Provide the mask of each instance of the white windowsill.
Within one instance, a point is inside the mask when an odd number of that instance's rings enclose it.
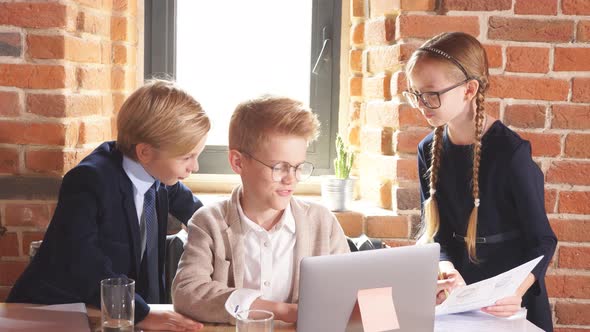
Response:
[[[198,195],[203,193],[210,194],[229,194],[237,186],[241,183],[239,175],[235,174],[199,174],[197,173],[182,181],[193,192]],[[314,196],[319,196],[321,192],[321,176],[312,176],[311,178],[303,182],[298,183],[295,191],[295,195]]]

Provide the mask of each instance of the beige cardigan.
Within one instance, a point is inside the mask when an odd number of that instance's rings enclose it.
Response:
[[[240,190],[238,186],[232,193],[231,198],[199,209],[190,220],[188,226],[188,241],[185,246],[172,287],[172,296],[175,310],[198,321],[208,322],[233,323],[234,319],[225,309],[225,302],[234,290],[243,287],[244,255],[243,232],[237,209],[237,204]],[[298,302],[299,266],[302,257],[350,252],[343,230],[335,217],[326,207],[316,203],[307,202],[292,198],[290,203],[296,226],[296,242],[294,252],[294,275],[291,290],[290,303]]]

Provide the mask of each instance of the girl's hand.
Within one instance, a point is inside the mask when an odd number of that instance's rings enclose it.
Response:
[[[494,305],[483,308],[482,307],[482,311],[495,316],[500,317],[508,317],[513,315],[520,311],[521,307],[522,298],[528,289],[532,286],[535,281],[535,276],[530,272],[523,282],[517,290],[515,295],[504,298],[497,301]]]
[[[499,317],[509,317],[515,314],[520,311],[521,307],[522,298],[518,295],[514,295],[498,300],[494,305],[482,308],[482,311],[489,314]]]
[[[459,287],[465,286],[466,284],[464,280],[459,271],[455,269],[452,263],[447,261],[439,262],[439,268],[441,272],[441,278],[437,281],[437,285],[436,304],[441,304],[453,290]]]
[[[451,280],[452,281],[449,292],[459,287],[465,286],[467,284],[466,283],[461,275],[458,270],[457,270],[453,268],[453,269],[446,271],[441,272],[443,273],[447,280]]]
[[[436,305],[438,305],[445,301],[449,294],[454,280],[450,279],[446,279],[442,280],[438,280],[437,282],[436,299]]]
[[[455,270],[445,273],[443,272],[440,280],[437,281],[436,305],[440,304],[445,301],[449,294],[456,288],[464,286],[465,282],[460,274],[457,270]]]

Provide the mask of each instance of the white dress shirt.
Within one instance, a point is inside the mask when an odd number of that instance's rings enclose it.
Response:
[[[238,212],[244,233],[244,247],[245,251],[243,288],[235,290],[226,301],[225,308],[233,317],[238,311],[248,310],[253,302],[258,298],[279,302],[286,302],[289,297],[293,282],[294,248],[296,240],[295,232],[296,228],[292,212],[289,204],[286,208],[280,220],[269,232],[251,220],[245,215],[238,199]]]
[[[139,223],[141,242],[141,257],[143,257],[143,252],[145,251],[146,241],[145,219],[143,216],[143,212],[144,196],[148,189],[154,184],[155,180],[143,167],[141,164],[125,156],[123,156],[122,166],[125,172],[133,184],[133,194],[136,211]]]

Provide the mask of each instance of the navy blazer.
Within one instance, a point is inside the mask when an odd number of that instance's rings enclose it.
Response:
[[[141,244],[139,226],[134,200],[133,185],[122,168],[122,155],[114,142],[106,142],[101,145],[64,176],[56,209],[39,251],[15,284],[8,297],[7,302],[18,302],[48,304],[83,302],[100,308],[100,280],[107,278],[126,276],[136,280],[135,311],[135,321],[140,322],[149,312],[149,308],[137,288],[139,280],[143,280],[140,271]],[[157,202],[160,286],[160,298],[165,300],[164,272],[165,246],[168,212],[185,224],[202,204],[185,185],[180,182],[172,186],[161,185],[157,193]]]
[[[557,239],[550,226],[544,206],[544,191],[543,174],[532,158],[530,143],[520,137],[500,121],[495,121],[483,136],[479,175],[479,191],[481,202],[478,215],[477,236],[503,238],[497,241],[476,244],[479,263],[470,262],[464,241],[459,236],[465,236],[469,217],[474,205],[472,186],[473,153],[471,145],[454,145],[445,133],[443,137],[443,148],[436,191],[436,197],[439,209],[440,227],[435,239],[441,246],[441,260],[451,261],[463,277],[467,284],[477,282],[507,271],[539,256],[545,256],[531,272],[537,279],[522,298],[522,304],[527,307],[527,319],[545,331],[553,331],[550,308],[544,278],[557,244]],[[418,146],[418,162],[422,202],[430,197],[428,169],[431,163],[431,146],[433,138],[432,132]]]

